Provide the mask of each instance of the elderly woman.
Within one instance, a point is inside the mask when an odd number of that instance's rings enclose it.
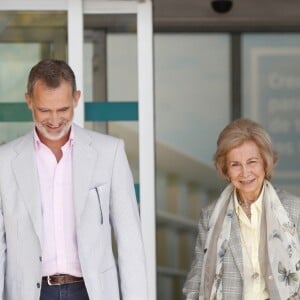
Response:
[[[250,119],[238,119],[226,126],[219,136],[217,143],[217,148],[214,158],[216,169],[223,178],[229,181],[228,185],[214,203],[201,211],[199,226],[199,233],[197,238],[194,259],[183,290],[186,299],[261,300],[268,299],[277,300],[300,299],[300,246],[299,242],[300,228],[300,199],[286,192],[275,189],[270,182],[277,157],[268,134],[260,125]]]

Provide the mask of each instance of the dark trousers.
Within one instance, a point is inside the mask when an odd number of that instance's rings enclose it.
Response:
[[[43,282],[42,285],[41,291],[40,300],[89,300],[89,299],[86,288],[84,282],[70,283],[72,284],[54,285],[50,286],[45,282]]]

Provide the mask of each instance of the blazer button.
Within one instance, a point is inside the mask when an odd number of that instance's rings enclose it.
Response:
[[[37,286],[38,290],[39,289],[41,285],[40,284],[38,281]]]
[[[42,257],[40,255],[39,258],[40,262],[42,262]]]

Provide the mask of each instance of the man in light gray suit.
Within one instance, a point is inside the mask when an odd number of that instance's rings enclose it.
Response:
[[[75,76],[71,69],[65,62],[56,60],[43,60],[31,69],[28,80],[26,99],[29,108],[32,112],[35,125],[33,130],[25,135],[0,147],[0,299],[5,300],[109,300],[120,299],[120,293],[123,300],[148,300],[145,260],[139,217],[132,177],[124,149],[124,145],[122,140],[83,129],[72,123],[74,111],[80,97],[80,92],[76,88]],[[118,263],[121,291],[119,287],[116,263],[112,252],[111,229],[113,227],[118,253]]]

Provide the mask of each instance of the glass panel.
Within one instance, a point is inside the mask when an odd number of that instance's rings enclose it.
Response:
[[[32,122],[25,122],[19,123],[13,122],[21,119],[14,107],[9,108],[1,104],[6,103],[25,103],[24,94],[26,90],[26,84],[28,73],[33,65],[37,63],[40,59],[50,57],[64,59],[66,58],[66,25],[67,21],[65,13],[52,13],[34,12],[30,13],[12,12],[0,12],[0,89],[0,144],[23,134],[32,128]],[[18,112],[22,115],[22,110]]]
[[[157,217],[157,253],[158,275],[158,299],[182,299],[182,286],[191,263],[196,237],[200,207],[212,200],[224,185],[217,176],[212,163],[212,156],[215,150],[217,137],[221,129],[230,121],[230,53],[230,45],[229,34],[209,34],[187,33],[185,34],[155,34],[155,96],[156,118],[156,147]]]
[[[247,34],[243,35],[242,43],[243,63],[243,112],[244,116],[250,117],[260,122],[269,133],[279,154],[279,160],[273,181],[276,184],[296,194],[300,195],[300,162],[299,158],[300,150],[299,136],[300,128],[299,116],[300,110],[300,34],[288,34]]]
[[[108,90],[108,101],[138,101],[137,74],[137,42],[136,33],[119,34],[115,33],[112,33],[108,35],[107,44],[108,66],[108,84],[107,82]],[[130,163],[133,170],[133,174],[135,182],[139,182],[139,177],[138,173],[139,169],[138,154],[138,122],[130,121],[132,122],[110,122],[108,126],[108,131],[115,135],[122,136],[126,141],[126,147]]]
[[[101,132],[110,134],[124,139],[127,153],[135,182],[139,183],[138,168],[138,123],[137,119],[132,121],[118,121],[116,118],[121,115],[122,119],[135,115],[137,108],[138,95],[137,88],[137,49],[136,26],[136,15],[84,15],[85,33],[84,56],[84,94],[85,102],[105,102],[106,106],[102,108],[102,113],[105,108],[107,116],[112,116],[113,121],[102,122],[89,120],[84,123],[86,127]],[[132,102],[127,106],[118,107],[109,105],[112,101],[115,106],[119,102],[126,106],[126,102]],[[97,109],[101,110],[101,107],[94,106],[90,109]],[[98,114],[93,111],[93,115]],[[85,117],[89,119],[89,115]]]

